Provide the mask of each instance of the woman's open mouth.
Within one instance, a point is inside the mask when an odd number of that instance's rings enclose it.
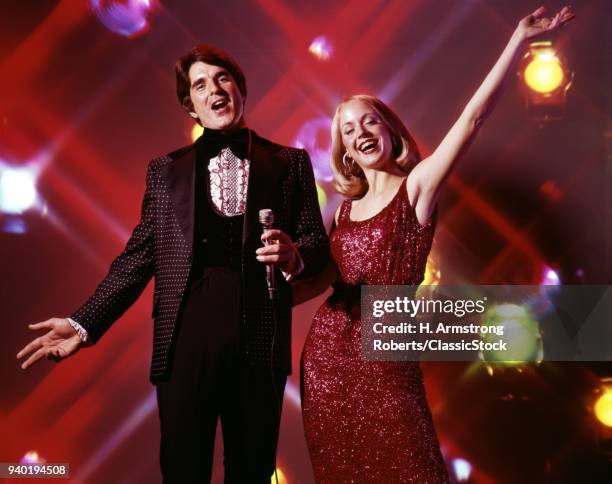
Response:
[[[362,142],[362,143],[358,145],[358,151],[359,151],[365,154],[369,154],[374,152],[378,146],[378,140],[376,139],[369,139]]]

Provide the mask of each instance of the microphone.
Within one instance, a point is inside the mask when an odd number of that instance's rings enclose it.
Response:
[[[270,300],[274,300],[274,295],[276,291],[275,272],[273,264],[267,263],[269,264],[265,264],[266,270],[266,278],[268,293]],[[274,214],[273,210],[269,209],[261,209],[259,212],[259,221],[262,226],[262,232],[271,229],[274,223]]]

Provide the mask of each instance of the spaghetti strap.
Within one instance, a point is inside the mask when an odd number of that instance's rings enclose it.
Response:
[[[338,225],[346,223],[347,219],[348,219],[350,212],[352,201],[351,199],[344,199],[341,205],[340,212],[338,218]]]

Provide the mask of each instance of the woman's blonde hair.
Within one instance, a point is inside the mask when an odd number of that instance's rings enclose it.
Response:
[[[342,161],[346,151],[342,139],[340,120],[341,111],[345,104],[352,101],[361,101],[370,106],[380,117],[390,133],[392,141],[392,155],[396,163],[406,174],[422,159],[416,143],[400,119],[384,102],[370,95],[359,94],[348,97],[339,104],[335,112],[331,129],[332,144],[331,153],[331,167],[334,174],[334,188],[342,195],[353,198],[357,198],[365,194],[368,188],[368,184],[362,169],[354,162],[349,170]]]

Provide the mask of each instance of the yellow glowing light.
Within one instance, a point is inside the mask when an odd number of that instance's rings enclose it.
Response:
[[[421,297],[428,298],[433,297],[435,291],[435,287],[440,284],[441,274],[438,257],[433,250],[429,255],[426,265],[423,282],[419,286],[415,294],[416,299]]]
[[[192,129],[191,132],[191,137],[194,142],[202,135],[204,130],[203,127],[198,124],[195,124]]]
[[[564,73],[559,60],[551,49],[545,49],[535,54],[534,58],[525,69],[524,76],[526,84],[536,92],[544,94],[549,93],[561,86],[564,80]]]
[[[427,261],[425,270],[424,279],[421,285],[428,286],[439,285],[441,274],[438,262],[434,256],[431,253]]]
[[[612,427],[612,389],[606,388],[602,394],[595,403],[594,407],[594,411],[597,418],[602,424],[608,427]]]
[[[324,210],[325,207],[327,202],[327,196],[325,191],[317,182],[316,187],[318,198],[318,200],[320,207],[321,210]]]
[[[274,474],[272,475],[271,480],[271,484],[285,484],[289,483],[286,477],[280,468],[276,467],[276,474],[278,478],[278,482],[276,479]]]
[[[481,324],[492,326],[503,326],[503,340],[508,345],[506,350],[485,350],[480,352],[479,357],[486,362],[494,362],[512,365],[525,362],[540,362],[543,357],[543,350],[539,324],[535,318],[525,306],[512,303],[491,305],[482,317]],[[493,343],[500,338],[493,332],[481,334],[481,340],[486,343]]]

